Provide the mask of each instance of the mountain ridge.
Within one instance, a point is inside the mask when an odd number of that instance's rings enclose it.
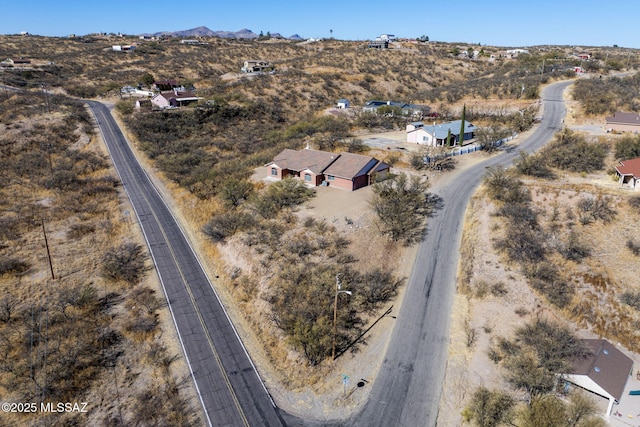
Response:
[[[258,39],[260,36],[249,29],[244,28],[237,31],[232,31],[220,30],[214,31],[205,26],[200,26],[191,29],[175,31],[164,31],[142,34],[140,35],[153,36],[196,37],[215,37],[224,38],[247,39]],[[291,40],[304,40],[298,34],[294,34],[288,37],[284,37],[278,33],[270,33],[271,38],[283,38]]]

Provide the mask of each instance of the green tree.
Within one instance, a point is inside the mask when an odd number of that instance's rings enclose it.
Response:
[[[459,145],[462,146],[464,142],[465,127],[466,113],[466,104],[464,104],[463,107],[462,113],[460,130],[459,139]]]
[[[156,81],[153,75],[152,74],[147,72],[148,73],[143,74],[139,82],[140,83],[145,86],[149,87]]]
[[[220,189],[219,194],[220,197],[227,206],[231,208],[236,208],[249,198],[254,193],[254,188],[252,183],[245,179],[238,179],[230,178],[225,180]]]
[[[409,177],[402,173],[392,178],[375,185],[373,189],[373,194],[370,204],[377,216],[379,229],[382,234],[389,236],[392,241],[398,241],[403,240],[407,245],[420,240],[424,229],[426,215],[430,212],[427,194],[429,184],[418,176]]]

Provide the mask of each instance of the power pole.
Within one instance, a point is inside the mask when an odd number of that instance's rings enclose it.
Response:
[[[55,280],[54,270],[53,269],[52,260],[48,243],[45,226],[44,218],[41,218],[41,221],[42,227],[47,253],[50,269],[52,280]]]

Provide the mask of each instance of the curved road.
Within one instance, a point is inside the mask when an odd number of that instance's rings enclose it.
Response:
[[[532,152],[546,144],[561,127],[565,111],[562,96],[564,89],[573,82],[560,82],[547,87],[543,93],[544,113],[542,122],[530,137],[519,145],[466,170],[447,184],[432,189],[444,202],[444,206],[429,220],[429,229],[420,247],[383,364],[372,388],[369,399],[360,412],[343,422],[336,423],[363,427],[380,426],[435,426],[446,365],[450,318],[464,212],[473,192],[482,179],[486,167],[511,164],[520,150]],[[95,116],[118,173],[135,210],[157,269],[206,418],[206,424],[213,426],[265,426],[302,425],[306,421],[284,415],[287,420],[286,424],[275,406],[221,304],[198,259],[164,201],[139,164],[107,108],[102,103],[87,101]]]
[[[94,114],[117,171],[136,213],[163,287],[180,341],[205,414],[205,424],[211,426],[245,427],[250,426],[281,426],[285,425],[217,296],[196,255],[166,204],[138,162],[106,106],[96,101],[86,101]]]
[[[562,93],[572,82],[568,81],[550,85],[543,92],[544,111],[542,121],[531,135],[514,149],[508,149],[500,154],[461,172],[444,184],[432,189],[443,201],[444,205],[430,220],[425,240],[421,243],[385,357],[368,399],[361,412],[355,415],[348,421],[349,425],[367,427],[402,427],[435,426],[447,359],[447,349],[449,340],[450,316],[454,295],[464,212],[472,194],[482,179],[487,167],[498,165],[509,166],[520,151],[533,152],[547,143],[562,126],[565,110]]]

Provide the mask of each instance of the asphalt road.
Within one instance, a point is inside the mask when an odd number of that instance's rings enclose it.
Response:
[[[365,427],[404,427],[435,426],[446,366],[450,324],[450,315],[455,293],[456,276],[464,213],[471,196],[483,178],[487,167],[498,165],[509,166],[520,151],[533,152],[547,143],[562,126],[565,110],[561,93],[573,82],[562,82],[548,86],[543,93],[543,119],[534,132],[515,149],[509,149],[496,156],[465,170],[445,185],[431,189],[442,200],[442,207],[430,220],[425,240],[421,243],[403,301],[401,310],[397,315],[391,340],[378,376],[373,385],[369,399],[361,411],[353,416],[346,424]]]
[[[565,111],[561,93],[572,82],[562,82],[549,86],[543,93],[544,111],[542,121],[533,134],[519,145],[466,170],[447,185],[431,189],[442,200],[442,206],[430,220],[425,240],[421,243],[400,311],[397,316],[392,337],[378,377],[373,384],[369,399],[360,412],[345,421],[310,422],[282,414],[274,405],[194,252],[165,203],[134,156],[107,108],[102,103],[87,101],[95,115],[114,163],[138,217],[163,286],[199,396],[207,417],[206,422],[212,426],[343,425],[363,427],[402,427],[435,426],[446,364],[451,309],[455,292],[455,281],[464,212],[472,194],[481,181],[487,167],[498,165],[509,165],[521,150],[531,152],[541,148],[561,128]]]
[[[137,161],[106,105],[93,101],[87,101],[94,114],[117,171],[133,206],[142,229],[168,302],[187,362],[192,375],[205,416],[204,424],[212,426],[281,426],[285,425],[267,391],[191,246],[161,196]]]

